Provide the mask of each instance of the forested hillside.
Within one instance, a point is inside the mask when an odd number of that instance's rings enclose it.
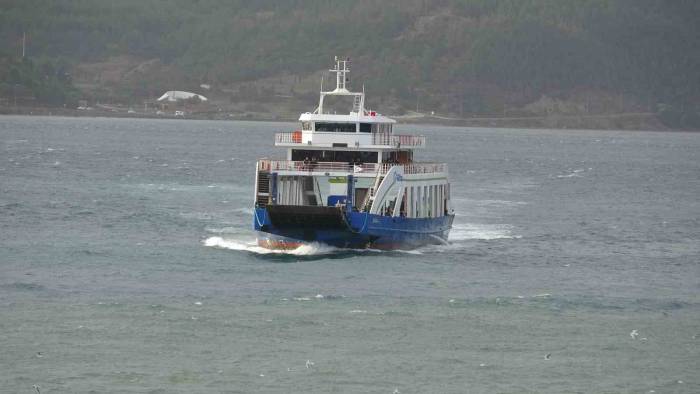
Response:
[[[390,106],[391,112],[430,111],[452,116],[541,114],[551,112],[569,113],[648,112],[665,111],[669,122],[691,122],[700,102],[700,2],[693,0],[326,0],[248,1],[240,0],[0,0],[0,54],[7,64],[19,64],[9,59],[21,53],[22,33],[27,33],[27,54],[37,70],[44,63],[51,72],[64,65],[71,69],[70,76],[87,98],[138,102],[173,87],[196,89],[202,82],[211,85],[231,102],[239,100],[263,101],[276,96],[292,96],[309,104],[320,82],[319,71],[326,69],[334,55],[350,56],[353,61],[352,85],[357,88],[364,82],[374,105]],[[7,97],[18,73],[2,70],[1,94]]]

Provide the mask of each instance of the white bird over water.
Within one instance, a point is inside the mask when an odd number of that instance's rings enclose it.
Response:
[[[33,388],[38,392],[36,393],[40,394],[40,386],[35,384],[34,386],[33,384]]]
[[[307,360],[305,366],[306,364],[306,368],[308,369],[312,366],[316,364],[315,363],[309,360]]]
[[[546,360],[550,360],[551,358],[551,353],[549,353],[545,355],[544,358]]]
[[[635,329],[631,331],[630,334],[629,334],[632,339],[637,339],[637,338],[639,334],[637,330]]]

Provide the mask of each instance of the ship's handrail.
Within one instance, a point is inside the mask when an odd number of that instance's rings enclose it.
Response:
[[[258,161],[258,169],[262,171],[299,171],[322,172],[337,172],[360,173],[375,174],[378,172],[385,175],[393,166],[402,166],[405,174],[415,174],[446,173],[448,168],[446,163],[412,163],[406,164],[384,163],[369,163],[355,164],[340,162],[317,162],[274,160],[263,159]]]
[[[419,163],[399,164],[395,164],[385,163],[380,166],[382,166],[381,170],[383,174],[387,173],[393,166],[402,166],[405,174],[417,174],[440,173],[446,173],[448,168],[447,163]]]
[[[426,137],[421,135],[394,134],[388,133],[372,133],[372,144],[380,146],[405,147],[425,147],[426,143]],[[275,134],[275,144],[302,144],[300,132],[296,131],[297,132],[279,132]]]
[[[398,147],[425,147],[426,143],[426,137],[421,135],[408,135],[404,134],[382,133],[372,133],[373,145],[386,145]]]
[[[277,132],[279,133],[275,133],[275,143],[292,143],[301,144],[300,132]]]

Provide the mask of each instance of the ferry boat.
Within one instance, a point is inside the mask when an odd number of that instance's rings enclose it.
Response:
[[[256,164],[254,224],[260,246],[275,249],[294,249],[306,243],[317,242],[343,248],[408,249],[430,244],[446,243],[454,217],[450,201],[450,187],[447,163],[414,162],[414,150],[426,148],[425,136],[394,134],[395,120],[365,108],[365,93],[348,91],[349,59],[339,60],[336,56],[335,67],[329,71],[336,75],[336,88],[330,92],[321,90],[318,107],[314,111],[300,114],[300,130],[275,134],[275,146],[286,148],[286,160],[261,159]],[[348,96],[345,100],[353,102],[349,114],[337,114],[324,110],[324,99],[332,96]]]

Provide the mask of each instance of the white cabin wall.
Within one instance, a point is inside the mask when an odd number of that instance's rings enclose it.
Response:
[[[411,218],[435,218],[443,216],[446,209],[449,211],[449,203],[448,184],[446,179],[440,179],[428,181],[403,181],[396,192],[397,199],[393,215],[400,216],[400,206],[404,198],[406,201],[406,207],[405,216]],[[386,199],[390,199],[388,193]]]
[[[278,203],[281,205],[303,205],[304,197],[302,178],[297,176],[282,176],[278,178]]]

